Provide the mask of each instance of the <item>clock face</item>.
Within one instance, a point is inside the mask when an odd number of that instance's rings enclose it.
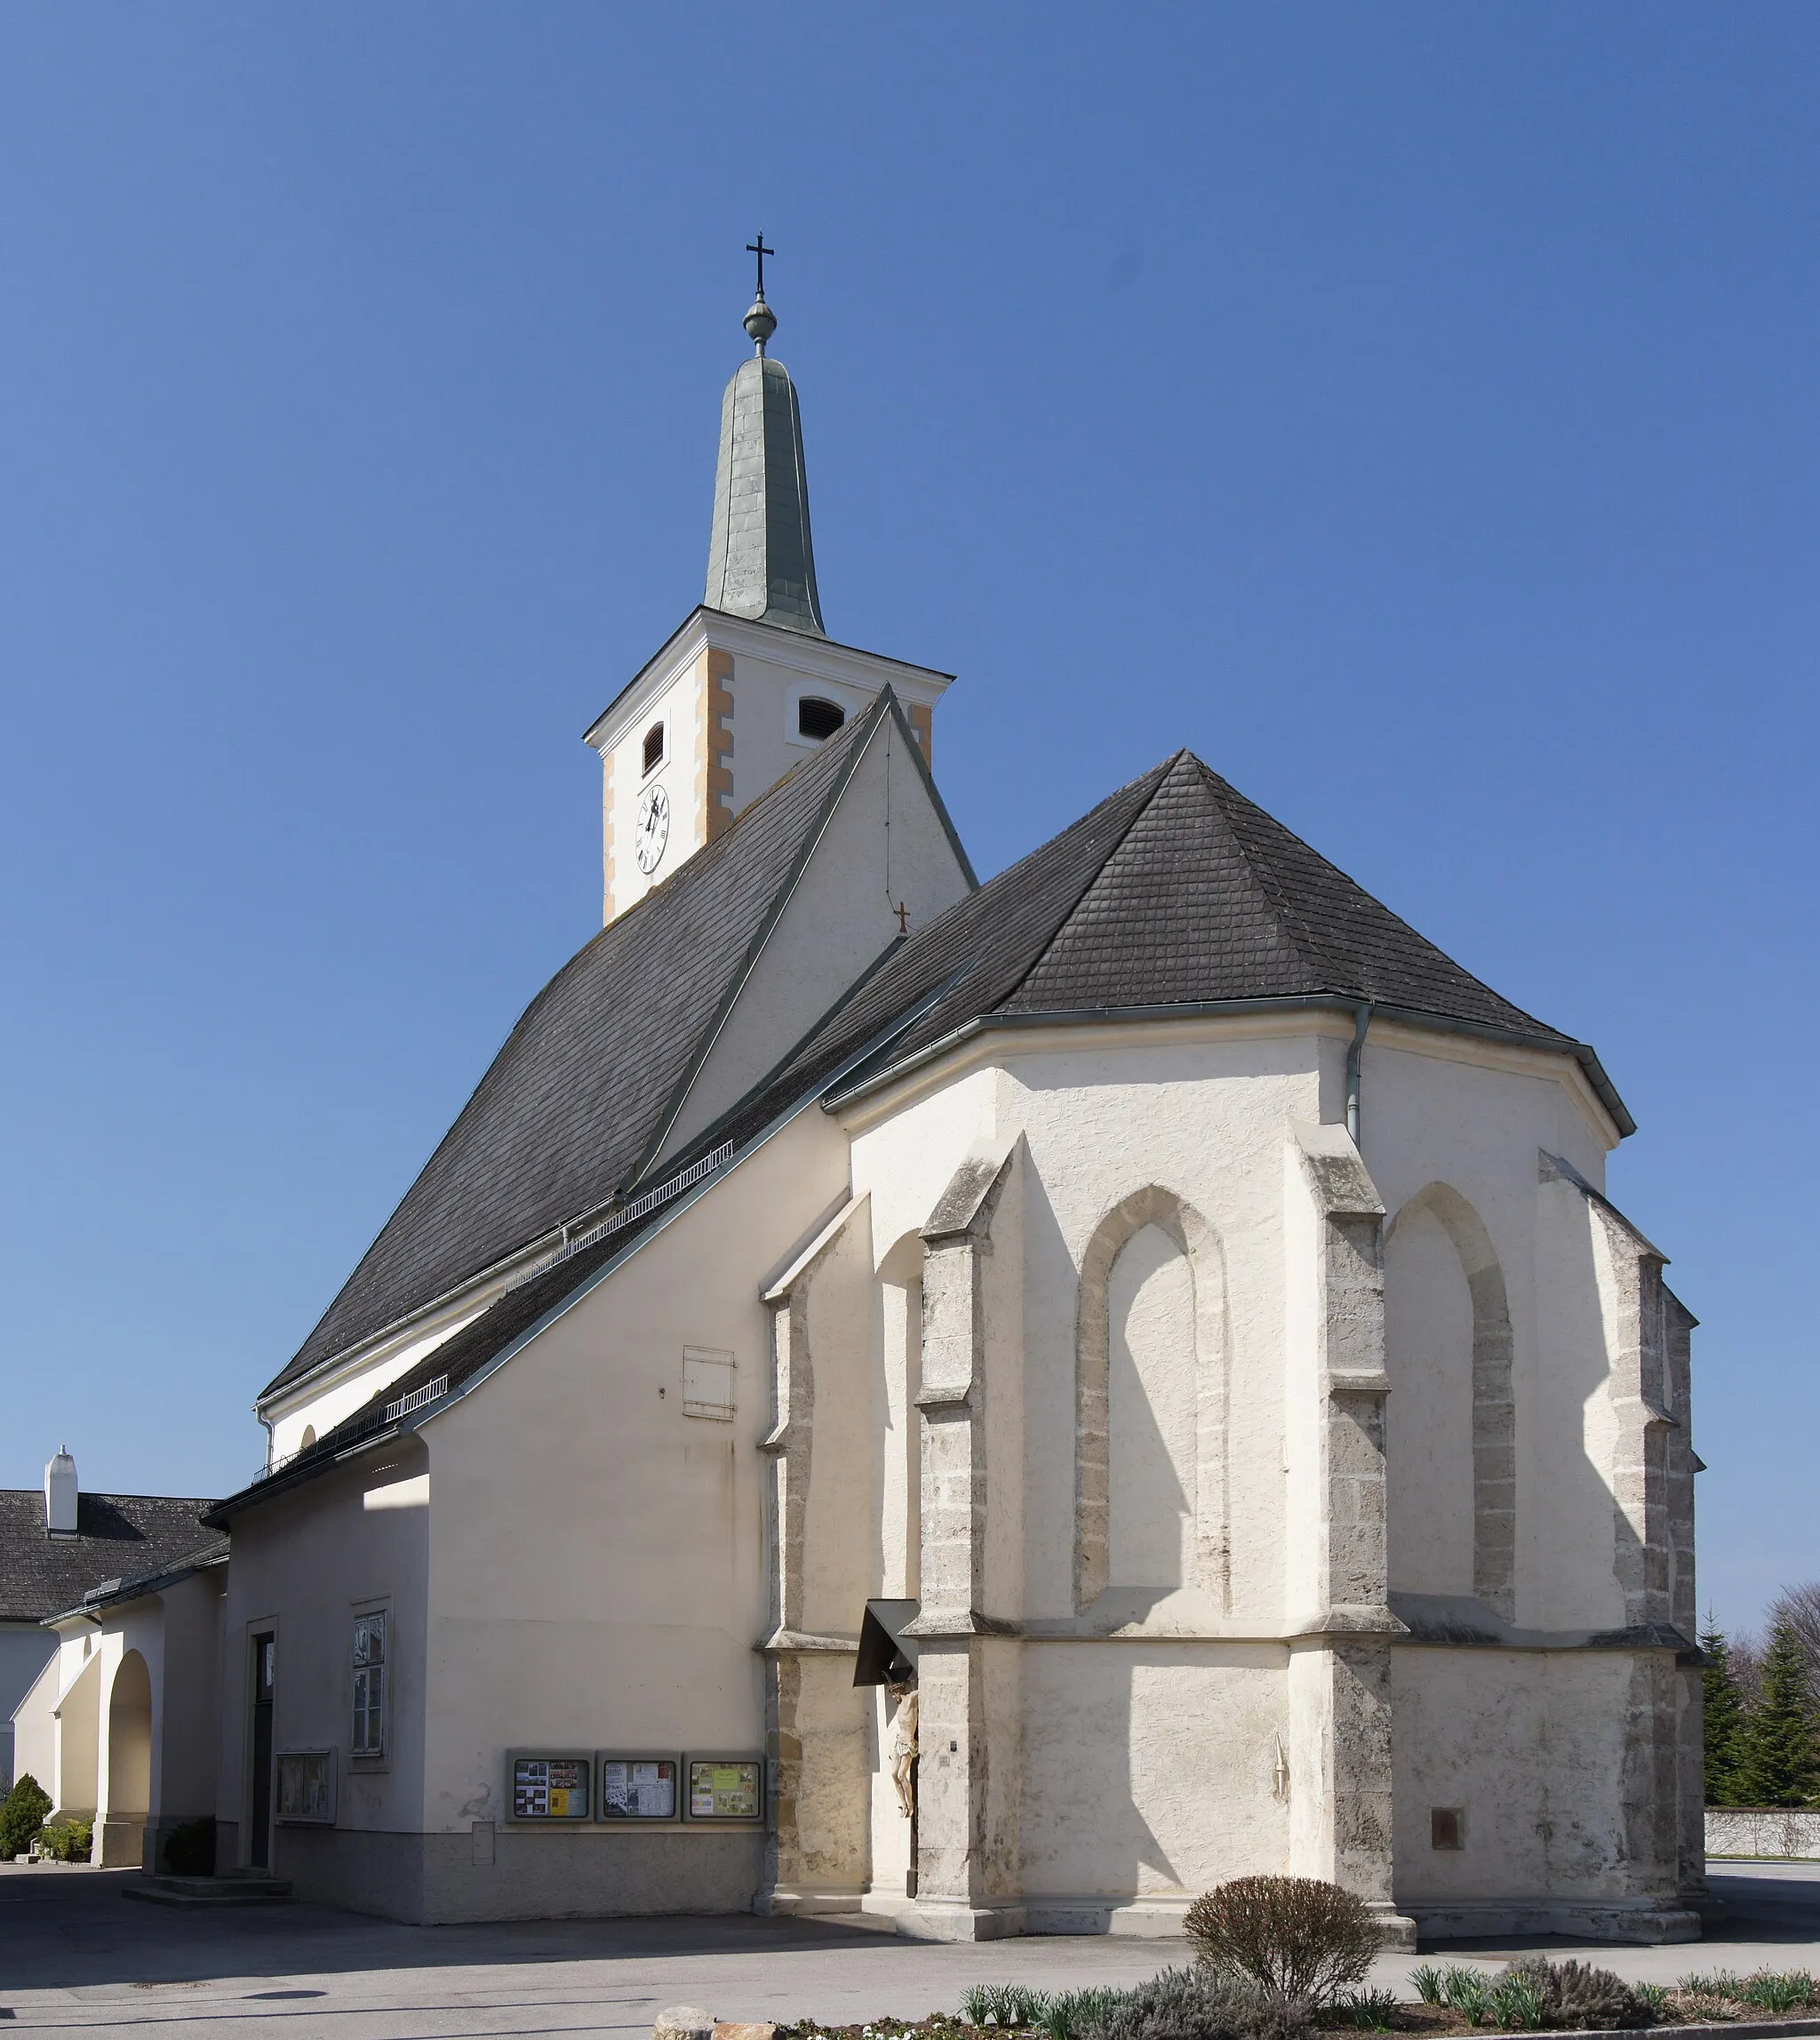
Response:
[[[635,855],[641,870],[647,874],[652,872],[661,859],[667,844],[670,816],[670,807],[667,793],[661,786],[651,786],[645,790],[639,802],[635,833]]]

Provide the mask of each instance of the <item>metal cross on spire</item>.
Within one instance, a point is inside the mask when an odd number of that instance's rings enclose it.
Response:
[[[757,286],[755,298],[743,322],[746,330],[754,343],[757,354],[763,357],[766,342],[776,329],[777,322],[764,299],[763,264],[766,254],[774,255],[778,252],[766,246],[761,231],[754,243],[746,244],[746,250],[757,257]]]

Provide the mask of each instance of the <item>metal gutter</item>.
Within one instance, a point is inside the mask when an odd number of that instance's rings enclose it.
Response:
[[[1348,1048],[1345,1069],[1345,1123],[1348,1135],[1356,1148],[1361,1140],[1362,1053],[1372,1011],[1370,1004],[1365,1002],[1357,1008],[1353,1038]]]

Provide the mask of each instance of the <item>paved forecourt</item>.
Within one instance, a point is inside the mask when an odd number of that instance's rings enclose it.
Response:
[[[156,2035],[162,2040],[419,2040],[516,2035],[643,2036],[665,2004],[693,2003],[726,2020],[852,2022],[954,2009],[962,1988],[977,1980],[1019,1980],[1048,1989],[1132,1983],[1188,1956],[1183,1942],[1106,1937],[1028,1938],[962,1947],[914,1942],[850,1926],[742,1916],[415,1928],[293,1902],[207,1915],[122,1903],[121,1885],[137,1873],[0,1866],[0,2013],[14,2029]],[[1527,1942],[1559,1953],[1584,1953],[1635,1980],[1669,1981],[1693,1969],[1820,1968],[1820,1864],[1726,1864],[1712,1879],[1727,1908],[1704,1943],[1654,1948]],[[1383,1957],[1375,1981],[1399,1988],[1416,1956]],[[1445,1953],[1490,1961],[1501,1949],[1452,1943]]]

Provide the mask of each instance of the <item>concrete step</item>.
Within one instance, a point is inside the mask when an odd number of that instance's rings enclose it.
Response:
[[[122,1884],[122,1896],[141,1901],[182,1908],[209,1908],[263,1903],[290,1898],[292,1888],[291,1882],[259,1873],[228,1873],[218,1876],[144,1875]]]

